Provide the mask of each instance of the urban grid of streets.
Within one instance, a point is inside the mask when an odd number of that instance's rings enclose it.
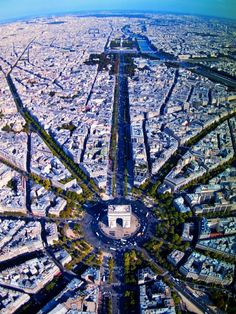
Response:
[[[159,15],[109,17],[68,17],[18,22],[1,26],[0,61],[0,189],[0,301],[0,311],[25,313],[29,311],[44,313],[62,310],[64,314],[75,306],[78,311],[97,313],[145,313],[154,308],[170,313],[190,311],[198,313],[219,313],[227,310],[235,296],[235,213],[236,89],[235,42],[236,26],[234,22],[188,16]],[[140,223],[139,229],[130,238],[118,240],[106,237],[101,231],[99,222],[105,219],[108,205],[130,204]],[[229,299],[222,305],[214,304],[216,293]]]

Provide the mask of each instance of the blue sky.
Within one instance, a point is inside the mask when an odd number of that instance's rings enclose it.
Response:
[[[81,10],[150,10],[183,13],[208,15],[232,18],[236,19],[236,0],[0,0],[0,21],[14,18],[18,18],[30,16],[37,16],[60,13],[66,13],[77,12]]]

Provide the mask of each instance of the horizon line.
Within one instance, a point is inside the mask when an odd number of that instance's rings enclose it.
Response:
[[[213,15],[209,15],[197,13],[195,15],[194,13],[178,12],[162,10],[128,10],[124,9],[120,10],[116,9],[111,10],[107,9],[108,10],[102,10],[97,9],[93,10],[80,10],[50,13],[41,14],[37,15],[38,14],[32,14],[18,17],[14,17],[5,19],[0,19],[0,25],[3,24],[9,24],[22,21],[21,22],[34,19],[47,18],[51,18],[71,16],[84,17],[82,14],[88,13],[86,14],[88,17],[101,13],[105,15],[109,15],[109,13],[115,13],[120,15],[121,16],[129,15],[146,14],[164,14],[179,15],[194,16],[198,17],[207,18],[215,18],[223,20],[231,21],[236,22],[236,16],[235,18],[229,17],[225,17]]]

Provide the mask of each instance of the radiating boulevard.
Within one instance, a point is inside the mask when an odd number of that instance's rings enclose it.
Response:
[[[126,143],[125,138],[125,106],[126,98],[125,100],[124,79],[124,58],[123,54],[120,54],[119,58],[120,60],[119,65],[120,63],[119,69],[118,78],[117,78],[119,86],[118,91],[119,91],[118,96],[118,132],[117,155],[117,161],[116,182],[116,196],[118,197],[122,197],[124,196],[124,192],[125,170],[125,147]]]
[[[133,171],[133,159],[132,148],[131,131],[130,118],[129,103],[128,80],[128,76],[126,72],[126,67],[125,56],[131,52],[124,50],[122,51],[116,51],[118,64],[118,72],[116,76],[116,86],[114,98],[114,104],[113,111],[115,111],[112,128],[116,138],[116,145],[115,149],[111,144],[110,150],[116,150],[109,154],[114,157],[110,161],[108,172],[107,190],[107,194],[116,198],[123,198],[129,194],[133,185],[134,176]]]

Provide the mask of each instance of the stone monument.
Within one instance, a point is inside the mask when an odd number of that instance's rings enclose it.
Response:
[[[132,210],[130,205],[109,205],[108,208],[108,224],[109,228],[116,228],[118,223],[120,225],[122,226],[120,227],[126,228],[130,228],[131,226]]]

